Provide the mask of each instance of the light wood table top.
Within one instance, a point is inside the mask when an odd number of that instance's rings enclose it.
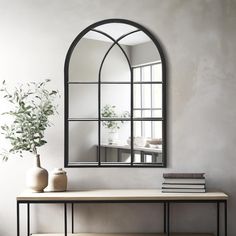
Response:
[[[132,201],[139,200],[147,201],[158,200],[162,201],[167,200],[184,200],[188,201],[195,200],[227,200],[228,198],[227,194],[220,192],[193,193],[162,193],[160,189],[111,189],[113,190],[107,189],[94,189],[90,190],[81,190],[61,192],[52,192],[34,193],[27,191],[23,192],[17,196],[17,200],[20,201],[53,201],[61,200],[76,201],[124,201],[128,200]]]

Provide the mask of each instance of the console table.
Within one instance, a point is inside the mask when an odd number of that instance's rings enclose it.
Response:
[[[151,163],[160,164],[162,164],[162,150],[161,148],[157,148],[139,147],[135,146],[134,148],[134,152],[138,154],[140,154],[140,161],[134,164],[146,163],[147,161],[147,156],[151,156]],[[114,145],[108,144],[100,144],[101,150],[104,150],[104,163],[109,162],[108,157],[108,150],[112,150],[116,151],[116,157],[117,162],[122,162],[122,156],[123,154],[127,154],[130,155],[130,146],[128,145],[118,145],[112,144]],[[97,151],[99,151],[98,149],[97,147]]]
[[[165,236],[163,235],[171,236],[176,234],[171,233],[170,220],[171,217],[170,212],[170,208],[171,204],[188,203],[210,203],[216,205],[216,228],[217,236],[220,236],[220,204],[224,204],[224,236],[227,236],[227,201],[228,197],[225,193],[221,192],[193,193],[162,193],[161,190],[153,189],[119,189],[115,190],[85,190],[61,192],[50,192],[38,193],[24,192],[17,196],[17,236],[20,236],[20,204],[27,204],[27,236],[31,235],[36,236],[46,235],[49,236],[66,236],[70,235],[77,236],[147,236]],[[163,204],[163,233],[154,233],[146,234],[142,233],[132,234],[106,234],[74,233],[74,204],[88,204],[91,203],[97,203],[101,204],[112,203],[144,203],[142,204],[154,203]],[[64,204],[64,233],[60,234],[31,234],[30,229],[30,205],[33,204]],[[67,208],[69,204],[71,207],[71,234],[68,233],[67,214]],[[179,234],[178,232],[178,236],[211,236],[215,234],[195,234],[187,233]]]

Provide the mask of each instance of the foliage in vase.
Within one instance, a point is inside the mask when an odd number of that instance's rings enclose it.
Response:
[[[101,112],[102,118],[126,118],[130,117],[130,113],[127,111],[126,111],[119,115],[116,111],[116,106],[107,104],[103,107]],[[119,121],[109,120],[107,121],[103,121],[102,124],[104,127],[110,130],[115,132],[116,131],[121,128],[121,126],[124,122],[124,120]]]
[[[19,153],[21,157],[23,151],[27,151],[37,155],[38,151],[38,148],[42,146],[48,142],[44,138],[44,133],[47,127],[51,126],[51,121],[50,123],[49,117],[53,115],[57,112],[57,105],[55,105],[55,99],[59,95],[58,91],[54,90],[48,90],[45,85],[51,80],[46,80],[43,82],[38,83],[32,82],[28,83],[24,85],[22,84],[17,87],[11,92],[7,87],[5,81],[3,81],[0,91],[3,95],[3,98],[11,105],[11,109],[8,111],[1,114],[4,116],[9,116],[8,123],[1,126],[1,132],[10,143],[11,148],[8,150],[4,150],[4,152],[0,154],[5,161],[8,160],[9,155]]]

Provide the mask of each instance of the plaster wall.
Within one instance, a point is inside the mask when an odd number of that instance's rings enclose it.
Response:
[[[236,125],[235,121],[236,111],[235,101],[236,97],[236,69],[235,65],[236,57],[236,4],[235,0],[128,0],[93,0],[89,1],[75,0],[68,1],[56,0],[46,1],[12,0],[14,1],[0,0],[0,27],[1,31],[0,44],[0,78],[13,86],[19,82],[40,81],[46,78],[52,78],[52,88],[58,88],[62,94],[58,116],[53,118],[54,126],[46,132],[48,144],[40,150],[42,158],[42,165],[48,169],[63,165],[63,69],[65,56],[69,46],[77,34],[87,26],[97,21],[109,18],[123,18],[135,21],[150,29],[158,38],[163,45],[168,63],[168,169],[121,169],[117,168],[91,169],[68,169],[69,188],[160,188],[164,171],[200,171],[206,173],[208,189],[219,189],[229,194],[229,236],[236,235],[235,219],[236,215],[236,175],[235,171],[236,161],[235,157],[236,149]],[[162,230],[162,208],[158,205],[96,205],[76,206],[76,231],[87,232],[153,232]],[[15,196],[25,188],[25,172],[31,167],[33,159],[29,154],[22,158],[14,158],[6,163],[0,163],[0,235],[9,236],[16,236],[16,211]],[[215,205],[176,205],[171,208],[172,218],[172,229],[176,231],[214,232],[216,228]],[[55,206],[32,206],[32,231],[37,232],[57,232],[63,230],[63,207]],[[4,111],[8,105],[1,100],[0,110]],[[0,147],[6,147],[6,141],[1,138]],[[24,221],[24,212],[22,212],[22,221]]]

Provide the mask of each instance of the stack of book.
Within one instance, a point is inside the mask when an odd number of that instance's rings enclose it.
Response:
[[[206,192],[206,183],[204,173],[164,173],[163,175],[164,181],[162,185],[162,192],[165,193],[201,193]]]

